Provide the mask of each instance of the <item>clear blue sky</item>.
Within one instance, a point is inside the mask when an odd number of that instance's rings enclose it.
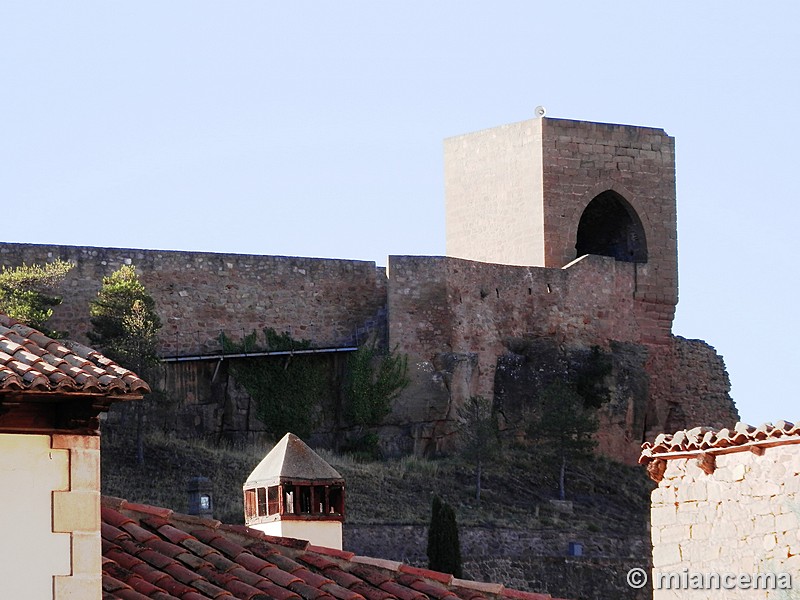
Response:
[[[718,1],[636,2],[431,1],[220,1],[52,2],[6,0],[0,6],[0,175],[5,241],[212,251],[368,259],[384,265],[388,254],[444,254],[442,140],[446,137],[529,118],[540,103],[555,117],[662,127],[676,138],[679,230],[680,298],[675,333],[708,341],[725,357],[741,417],[750,422],[800,418],[795,388],[800,327],[795,306],[800,290],[794,256],[800,218],[798,191],[800,142],[800,3]]]

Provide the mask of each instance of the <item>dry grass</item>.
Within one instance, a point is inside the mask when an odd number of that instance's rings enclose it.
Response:
[[[346,478],[348,523],[371,523],[426,524],[429,520],[432,495],[438,494],[455,507],[461,525],[521,528],[559,527],[564,529],[638,533],[646,529],[649,506],[649,481],[642,470],[599,459],[572,469],[568,481],[568,492],[575,505],[575,515],[565,518],[551,508],[548,500],[555,497],[554,469],[521,450],[508,452],[505,459],[484,466],[482,502],[475,502],[474,467],[457,458],[432,460],[410,457],[378,462],[363,462],[321,450],[320,454]],[[214,486],[215,517],[229,523],[242,523],[242,485],[251,471],[268,451],[270,447],[225,448],[192,441],[176,440],[157,433],[147,436],[145,444],[146,464],[141,468],[136,464],[134,440],[118,435],[103,438],[102,481],[104,494],[169,508],[182,512],[187,508],[185,487],[189,478],[200,475],[211,479]]]

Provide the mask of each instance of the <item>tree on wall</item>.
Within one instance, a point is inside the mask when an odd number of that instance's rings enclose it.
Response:
[[[0,311],[52,337],[64,337],[65,333],[52,330],[47,327],[46,322],[52,316],[54,307],[61,304],[61,297],[52,293],[75,264],[59,259],[51,263],[27,265],[12,268],[4,267],[0,271]]]
[[[593,437],[599,426],[592,407],[586,405],[586,401],[576,390],[575,386],[561,381],[553,383],[544,389],[539,396],[538,409],[528,420],[527,429],[528,438],[533,441],[540,453],[553,459],[558,469],[558,477],[559,499],[565,500],[565,474],[568,463],[579,459],[591,457],[596,444]]]
[[[90,310],[92,330],[88,332],[89,339],[98,347],[121,364],[135,371],[142,371],[158,362],[157,349],[158,331],[161,327],[161,321],[155,310],[155,302],[139,279],[134,266],[124,265],[103,279],[102,285],[97,296],[90,304]]]
[[[475,493],[476,501],[480,503],[481,495],[482,469],[484,462],[496,456],[500,449],[497,415],[494,413],[491,401],[481,396],[472,396],[466,400],[464,404],[458,412],[461,423],[459,430],[459,435],[462,446],[462,453],[465,458],[475,464]]]
[[[161,327],[161,321],[155,310],[155,302],[139,279],[134,266],[124,265],[110,275],[104,278],[97,296],[90,304],[90,310],[92,330],[88,332],[89,339],[108,356],[143,377],[147,377],[160,362],[157,353],[158,331]],[[143,432],[143,405],[140,401],[136,406],[136,436],[137,460],[140,465],[144,465]]]
[[[429,562],[429,569],[453,575],[458,578],[462,577],[461,555],[457,523],[453,508],[438,496],[434,496],[432,503],[432,514],[428,533],[427,554]]]
[[[356,442],[356,446],[374,453],[377,449],[377,438],[374,434],[365,441],[362,429],[377,426],[391,413],[391,403],[407,386],[409,382],[408,376],[407,355],[399,353],[395,350],[380,355],[374,342],[362,346],[349,356],[347,365],[348,369],[344,392],[346,404],[345,409],[345,416],[348,422],[357,427],[359,438]]]

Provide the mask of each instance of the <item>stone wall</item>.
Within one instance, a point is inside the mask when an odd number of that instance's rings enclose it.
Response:
[[[476,581],[501,581],[510,588],[533,592],[549,593],[555,598],[569,598],[575,600],[652,600],[652,588],[648,585],[636,590],[628,585],[626,575],[631,569],[640,568],[649,569],[649,560],[641,558],[604,558],[548,556],[544,557],[535,556],[521,559],[482,559],[464,562],[463,569]]]
[[[384,432],[387,446],[398,446],[397,439],[411,436],[416,452],[435,452],[449,447],[458,407],[472,394],[493,398],[497,390],[497,364],[509,351],[510,340],[543,340],[554,349],[546,359],[558,363],[595,345],[607,351],[628,346],[627,357],[637,354],[636,365],[618,364],[611,384],[614,400],[601,413],[600,451],[631,463],[639,456],[639,446],[649,432],[663,430],[668,421],[680,425],[693,416],[703,424],[726,426],[736,422],[736,411],[728,394],[730,386],[721,357],[708,345],[671,336],[673,305],[645,300],[636,295],[644,266],[600,256],[586,256],[561,269],[490,264],[453,258],[392,256],[389,262],[388,306],[390,345],[410,355],[413,382],[390,418],[393,430]],[[634,389],[628,383],[633,372],[637,381]]]
[[[560,267],[575,259],[575,242],[580,218],[589,202],[602,192],[611,189],[624,198],[643,223],[649,259],[637,282],[637,297],[649,302],[674,306],[677,302],[677,237],[674,139],[660,129],[547,118],[543,120],[543,184],[545,192],[544,220],[546,257],[545,266]]]
[[[800,445],[795,441],[776,446],[751,450],[744,446],[735,452],[715,455],[716,467],[710,475],[701,469],[696,457],[668,459],[663,478],[652,494],[652,510],[651,515],[654,573],[679,573],[748,575],[758,573],[790,573],[796,580],[800,574]],[[794,597],[764,590],[729,589],[709,594],[703,597],[754,598]],[[656,589],[654,599],[700,597],[697,591]],[[795,595],[800,587],[800,581],[794,580]]]
[[[89,324],[88,306],[99,290],[103,278],[124,264],[135,265],[143,283],[156,300],[156,308],[163,322],[160,338],[162,353],[184,355],[201,354],[219,351],[219,334],[224,332],[234,338],[271,327],[280,332],[288,332],[296,339],[309,339],[321,347],[355,343],[356,334],[386,305],[386,272],[371,262],[327,259],[168,251],[2,243],[0,247],[0,265],[11,266],[44,262],[60,258],[76,265],[66,278],[63,305],[58,308],[51,322],[53,328],[68,331],[72,338],[85,342]]]
[[[62,258],[76,264],[65,280],[64,303],[58,307],[51,325],[84,343],[89,325],[88,307],[105,277],[124,264],[133,264],[153,297],[164,324],[161,335],[161,354],[187,356],[220,352],[220,332],[235,338],[269,327],[298,339],[309,339],[317,347],[354,345],[369,332],[388,331],[389,346],[409,355],[411,385],[402,393],[379,432],[386,454],[431,454],[453,447],[458,407],[473,394],[495,397],[498,361],[503,362],[512,340],[545,340],[552,348],[555,363],[586,352],[594,344],[608,351],[626,347],[626,359],[615,366],[614,401],[604,409],[600,448],[605,454],[632,462],[646,434],[694,423],[721,426],[733,424],[736,414],[728,393],[730,388],[721,358],[704,343],[671,337],[672,305],[643,299],[638,291],[648,266],[601,256],[585,256],[564,268],[509,266],[442,257],[390,256],[388,273],[369,262],[304,258],[0,243],[0,265],[32,264]],[[265,433],[251,402],[222,367],[211,361],[188,365],[166,364],[163,385],[171,402],[150,416],[149,421],[179,435],[254,442]],[[340,395],[319,399],[326,410],[334,403],[334,418],[323,417],[317,441],[323,444],[337,435]]]
[[[496,358],[504,352],[504,340],[513,337],[547,337],[555,339],[558,344],[573,347],[596,345],[607,347],[610,340],[639,342],[641,337],[639,320],[641,315],[634,307],[635,273],[637,265],[599,256],[587,256],[565,269],[553,269],[489,264],[444,257],[394,257],[390,258],[388,310],[390,322],[390,344],[418,359],[432,361],[439,352],[475,353],[478,358],[479,372],[476,393],[492,396]],[[669,329],[663,332],[663,341],[668,339]]]
[[[651,548],[646,535],[614,535],[599,533],[578,534],[553,530],[519,530],[476,527],[460,527],[459,532],[465,577],[480,581],[501,582],[509,588],[550,593],[556,597],[572,598],[576,600],[647,600],[651,598],[649,588],[634,590],[627,585],[625,575],[633,567],[649,569]],[[361,555],[380,557],[425,567],[427,563],[426,549],[427,527],[407,525],[344,525],[344,548]],[[579,557],[566,556],[570,541],[580,543],[584,554]]]

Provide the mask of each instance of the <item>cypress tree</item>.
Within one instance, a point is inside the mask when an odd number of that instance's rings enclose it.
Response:
[[[455,513],[452,507],[435,495],[432,502],[432,513],[428,536],[427,554],[429,561],[429,569],[450,574],[460,578],[462,574],[460,546]]]

